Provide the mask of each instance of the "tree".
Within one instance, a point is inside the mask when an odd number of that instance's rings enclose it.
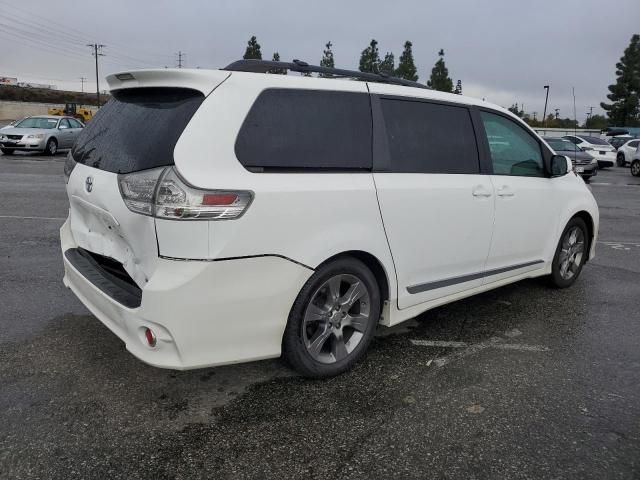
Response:
[[[629,46],[624,50],[624,54],[616,65],[616,74],[617,76],[616,83],[608,86],[610,93],[606,96],[612,103],[609,104],[602,102],[601,106],[607,113],[611,124],[620,127],[627,126],[631,127],[640,125],[640,108],[639,104],[640,88],[640,35],[636,34],[632,36]]]
[[[584,124],[584,128],[593,129],[597,129],[604,130],[608,125],[607,119],[602,115],[597,114],[589,117]]]
[[[273,74],[277,74],[286,75],[287,73],[287,69],[283,68],[275,67],[268,69],[267,73]],[[274,52],[272,59],[272,61],[278,62],[280,61],[280,57],[278,52]]]
[[[508,110],[517,116],[521,118],[523,118],[524,114],[524,111],[519,109],[517,103],[515,103],[508,108]]]
[[[368,47],[363,50],[361,54],[359,65],[359,70],[362,72],[369,72],[373,73],[377,72],[378,67],[380,63],[379,53],[378,48],[378,42],[374,39],[372,39]]]
[[[243,59],[257,59],[261,60],[262,58],[261,49],[260,45],[257,41],[256,36],[252,36],[248,42],[245,53],[243,56]]]
[[[462,84],[461,80],[458,80],[454,91],[455,94],[462,95]]]
[[[435,90],[452,93],[453,89],[453,83],[451,79],[448,75],[448,70],[445,65],[444,58],[444,51],[442,48],[438,53],[439,57],[440,57],[432,69],[431,76],[426,85]]]
[[[320,62],[321,67],[331,68],[335,68],[334,55],[332,49],[332,44],[330,40],[325,46],[325,50],[323,50],[323,56]],[[320,74],[321,77],[332,77],[332,74]]]
[[[404,49],[399,59],[399,63],[395,73],[396,76],[407,80],[414,81],[418,80],[417,70],[414,62],[412,50],[412,42],[406,41],[404,45]]]
[[[380,62],[379,67],[379,72],[392,76],[394,73],[395,67],[395,63],[394,54],[388,51],[385,55],[384,59]]]

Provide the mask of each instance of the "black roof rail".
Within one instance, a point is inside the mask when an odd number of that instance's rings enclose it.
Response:
[[[284,69],[297,72],[306,73],[317,73],[324,74],[331,77],[347,77],[372,82],[394,84],[418,88],[429,89],[426,85],[416,82],[396,77],[391,76],[385,73],[372,73],[310,65],[306,62],[295,59],[291,62],[286,62],[252,59],[234,61],[221,70],[261,73],[266,73],[272,69]]]

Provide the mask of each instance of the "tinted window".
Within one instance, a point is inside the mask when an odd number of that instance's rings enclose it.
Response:
[[[65,118],[60,121],[60,124],[58,128],[62,127],[63,128],[71,128],[71,125],[68,119]]]
[[[637,141],[632,141],[628,143],[629,147],[636,148],[640,142],[640,141],[636,140]]]
[[[69,119],[70,125],[71,123],[72,128],[83,128],[81,123],[75,119]]]
[[[566,139],[575,144],[577,144],[581,143],[581,140],[576,138],[576,137],[569,136],[565,136],[562,138]]]
[[[479,173],[479,163],[477,147],[470,115],[467,108],[415,101],[381,99],[382,109],[387,133],[391,163],[390,170],[396,172],[470,174]]]
[[[564,139],[554,138],[545,138],[550,147],[551,147],[556,151],[569,151],[573,152],[576,151],[580,151],[578,147],[569,141]]]
[[[540,145],[533,136],[518,124],[502,116],[486,112],[480,112],[489,145],[493,168],[493,174],[498,175],[529,176],[544,176],[543,162]]]
[[[235,149],[239,161],[247,168],[298,169],[371,169],[372,124],[369,97],[366,93],[281,89],[267,89],[259,95],[245,120],[237,138]]]
[[[116,173],[125,173],[174,164],[173,151],[178,139],[189,121],[204,99],[202,93],[193,90],[176,88],[140,88],[120,90],[112,93],[112,97],[97,113],[80,134],[72,151],[73,159],[89,166]]]

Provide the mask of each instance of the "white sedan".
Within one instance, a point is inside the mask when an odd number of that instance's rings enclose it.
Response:
[[[614,147],[604,140],[596,137],[579,135],[566,135],[561,138],[563,138],[570,141],[597,160],[599,168],[613,167],[616,162],[616,153]]]

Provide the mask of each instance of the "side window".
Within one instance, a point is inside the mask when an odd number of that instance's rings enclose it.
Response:
[[[571,136],[564,136],[563,138],[567,140],[568,140],[574,144],[576,144],[580,143],[580,140],[575,137]]]
[[[637,148],[640,142],[640,141],[635,140],[637,141],[633,141],[629,142],[629,146],[633,148]]]
[[[236,139],[235,152],[240,163],[247,168],[261,168],[287,170],[309,169],[350,170],[357,169],[372,170],[372,126],[370,100],[367,93],[288,89],[267,89],[259,95],[247,116]]]
[[[479,158],[477,144],[469,111],[466,107],[445,105],[418,101],[389,99],[382,98],[381,105],[387,134],[392,172],[417,173],[479,174]]]
[[[69,120],[68,120],[65,118],[60,121],[60,125],[59,126],[63,128],[71,128],[70,125]]]
[[[83,128],[81,123],[75,119],[69,119],[69,121],[71,125],[72,128]]]
[[[545,176],[541,148],[539,144],[532,135],[519,125],[503,116],[481,111],[481,115],[489,145],[494,175],[530,176],[541,177]]]

